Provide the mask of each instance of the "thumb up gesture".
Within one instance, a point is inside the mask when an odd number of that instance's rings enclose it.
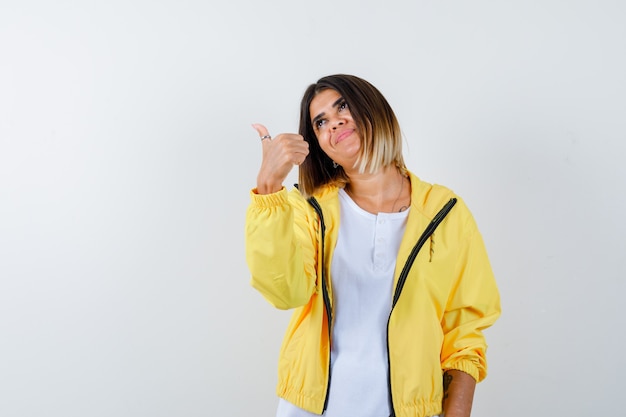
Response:
[[[266,127],[260,124],[252,124],[253,128],[257,131],[261,139],[263,151],[262,152],[262,163],[257,178],[257,190],[258,194],[268,194],[276,192],[282,189],[283,182],[290,172],[294,165],[300,165],[305,159],[309,152],[309,145],[301,135],[288,133],[278,135],[274,138],[271,137]]]

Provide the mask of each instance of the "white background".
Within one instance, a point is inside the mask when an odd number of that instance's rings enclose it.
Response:
[[[273,134],[297,129],[298,104],[306,85],[329,73],[351,73],[369,80],[381,90],[397,112],[406,140],[405,156],[410,169],[427,181],[447,185],[466,199],[485,238],[502,295],[503,316],[488,332],[490,375],[477,389],[473,416],[561,416],[622,415],[625,330],[625,295],[626,125],[626,3],[620,0],[398,1],[318,0],[314,2],[235,0],[224,2],[192,0],[29,1],[5,0],[0,5],[0,417],[114,417],[270,416],[274,414],[277,353],[289,313],[275,310],[250,287],[243,246],[244,215],[260,160],[260,144],[250,123],[264,122]]]

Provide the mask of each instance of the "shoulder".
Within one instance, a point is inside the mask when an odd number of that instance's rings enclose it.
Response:
[[[316,190],[312,197],[322,206],[337,200],[339,191],[339,187],[332,185],[324,185]],[[307,204],[307,199],[300,192],[296,184],[294,188],[289,192],[289,197],[290,201],[297,202],[301,204]]]
[[[451,198],[460,198],[452,190],[445,186],[437,184],[433,184],[423,181],[413,173],[409,172],[409,176],[411,183],[411,207],[421,212],[428,217],[433,217]]]
[[[298,211],[308,218],[310,222],[314,223],[321,219],[327,228],[332,228],[338,219],[340,213],[338,193],[340,188],[330,185],[321,186],[309,199],[302,195],[296,186],[289,194],[290,204]]]
[[[418,211],[431,220],[451,199],[456,199],[456,203],[448,216],[457,220],[454,222],[461,226],[473,228],[474,224],[472,214],[461,197],[448,187],[438,184],[433,184],[423,181],[413,173],[409,172],[412,187],[411,204],[412,209]]]

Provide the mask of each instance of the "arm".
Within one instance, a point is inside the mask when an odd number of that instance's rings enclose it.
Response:
[[[470,417],[476,383],[475,379],[471,376],[461,371],[455,370],[449,370],[444,373],[443,380],[444,393],[443,402],[443,411],[445,417]]]
[[[298,134],[282,134],[271,140],[268,130],[263,125],[257,124],[254,127],[262,139],[263,157],[257,180],[257,188],[251,192],[251,203],[246,214],[246,260],[252,275],[251,284],[275,307],[285,309],[296,307],[306,303],[315,289],[315,254],[311,236],[311,230],[306,213],[302,208],[304,200],[295,194],[290,199],[282,184],[294,165],[300,165],[308,153],[308,143]]]
[[[292,196],[284,189],[276,193],[263,195],[252,192],[250,205],[247,212],[245,233],[246,259],[251,275],[251,285],[261,293],[271,304],[280,309],[289,309],[306,304],[316,289],[316,271],[315,266],[316,258],[314,236],[315,231],[304,209],[306,203],[296,190],[291,192]]]
[[[466,232],[456,255],[457,262],[454,283],[451,289],[442,322],[444,337],[441,355],[441,362],[444,373],[444,397],[443,404],[445,417],[470,416],[475,384],[485,378],[487,371],[486,351],[487,347],[483,331],[494,323],[500,314],[500,298],[482,238],[469,211],[463,206],[466,215],[463,228]]]

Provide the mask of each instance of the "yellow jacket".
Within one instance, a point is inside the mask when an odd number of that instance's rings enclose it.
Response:
[[[399,276],[416,242],[443,206],[456,196],[447,188],[423,182],[410,173],[412,190],[410,210],[405,233],[397,256],[392,308],[387,329],[390,395],[396,417],[430,416],[442,413],[442,371],[454,369],[468,373],[480,382],[486,375],[486,345],[482,330],[493,324],[500,314],[500,299],[484,245],[471,213],[460,199],[419,251],[402,287],[398,288]],[[332,289],[330,275],[330,265],[339,229],[339,211],[338,189],[329,185],[315,195],[323,221],[310,203],[295,189],[290,192],[284,190],[268,195],[258,195],[253,190],[246,220],[246,258],[252,276],[251,283],[274,306],[281,309],[295,309],[282,344],[278,368],[278,395],[297,406],[320,415],[324,410],[330,378],[330,324],[332,320]]]

